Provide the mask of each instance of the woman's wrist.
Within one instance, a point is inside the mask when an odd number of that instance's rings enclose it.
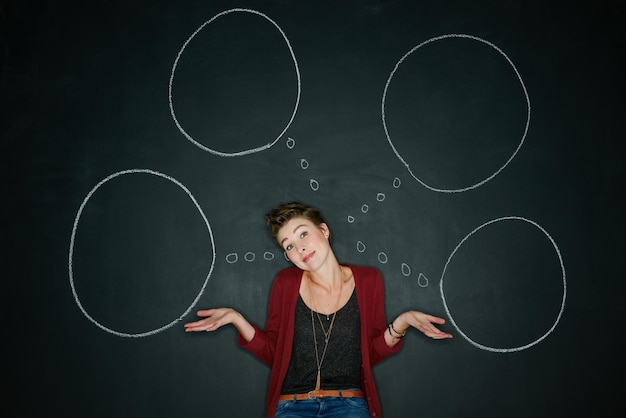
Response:
[[[256,332],[254,328],[245,318],[239,311],[232,310],[231,314],[234,315],[231,322],[245,341],[250,342],[254,336]]]
[[[388,324],[389,331],[393,338],[402,338],[406,335],[406,331],[408,330],[405,329],[401,331],[397,330],[395,326],[393,321]]]
[[[390,335],[395,339],[400,339],[404,337],[409,327],[407,326],[406,321],[403,321],[402,314],[388,324],[388,330]]]
[[[397,331],[395,327],[393,325],[393,321],[387,325],[387,329],[392,338],[398,340],[402,338],[406,335],[406,330],[405,330],[401,332]]]

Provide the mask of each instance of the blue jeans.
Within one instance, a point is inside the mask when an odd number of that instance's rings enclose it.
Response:
[[[322,417],[327,418],[370,418],[366,399],[359,398],[327,397],[323,398],[310,399],[297,401],[293,400],[279,401],[274,418],[318,418]]]

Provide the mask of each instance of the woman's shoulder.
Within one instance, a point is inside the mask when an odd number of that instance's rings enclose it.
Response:
[[[300,269],[296,267],[288,267],[278,272],[275,278],[275,282],[279,282],[287,280],[299,279],[302,277],[303,271]]]
[[[352,270],[354,278],[355,288],[359,297],[360,303],[364,303],[372,298],[376,298],[384,288],[382,276],[379,270],[374,267],[348,265]]]
[[[299,268],[294,266],[290,266],[283,269],[278,272],[278,276],[287,275],[301,275],[303,271]]]
[[[369,266],[348,265],[351,269],[353,273],[355,280],[370,279],[382,278],[380,272],[377,268]]]
[[[295,267],[290,267],[282,270],[277,273],[272,284],[271,295],[271,299],[278,298],[284,303],[285,300],[291,300],[290,298],[298,295],[302,274],[302,270]],[[282,299],[286,297],[290,299]]]

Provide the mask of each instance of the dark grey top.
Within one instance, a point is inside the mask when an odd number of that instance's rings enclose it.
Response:
[[[358,305],[355,291],[347,304],[337,311],[332,330],[330,334],[327,350],[322,363],[321,372],[321,389],[340,389],[359,388],[361,359],[360,342],[360,321]],[[317,339],[318,357],[322,359],[325,341],[324,332],[328,333],[332,320],[332,315],[320,314],[313,312],[313,322],[311,315],[312,311],[306,305],[300,296],[296,307],[295,327],[292,356],[287,374],[282,387],[282,394],[303,393],[315,389],[317,374],[317,367],[313,329],[314,324]]]

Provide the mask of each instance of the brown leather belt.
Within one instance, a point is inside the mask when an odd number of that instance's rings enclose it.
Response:
[[[320,398],[331,397],[358,398],[365,398],[363,391],[345,390],[314,390],[307,393],[295,394],[287,394],[279,396],[279,401],[292,400],[303,400]]]

